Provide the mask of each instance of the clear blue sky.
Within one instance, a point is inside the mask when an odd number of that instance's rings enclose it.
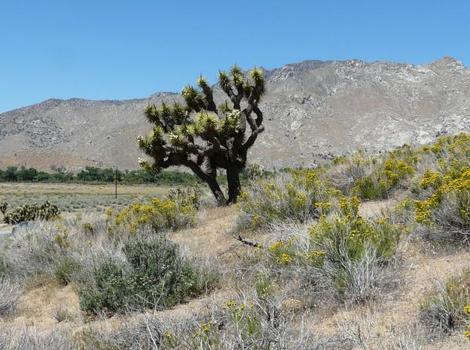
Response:
[[[218,70],[227,68],[236,63],[246,68],[256,65],[272,68],[307,59],[329,60],[356,58],[369,61],[386,60],[415,63],[427,63],[446,55],[453,56],[470,66],[470,0],[391,0],[387,1],[375,0],[291,0],[287,1],[265,0],[199,1],[101,0],[0,0],[0,112],[38,102],[52,97],[61,98],[81,97],[95,99],[116,99],[144,97],[158,91],[179,91],[185,84],[193,82],[200,73],[214,80]]]

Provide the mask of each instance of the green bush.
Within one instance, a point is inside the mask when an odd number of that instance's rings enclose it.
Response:
[[[54,275],[57,280],[64,285],[69,284],[73,279],[73,274],[80,270],[80,264],[70,257],[64,256],[59,258],[55,266]]]
[[[128,284],[128,274],[125,274],[124,267],[111,260],[105,260],[95,269],[93,276],[94,286],[81,286],[79,289],[80,308],[85,311],[96,313],[103,311],[111,313],[123,313],[127,311],[131,290]]]
[[[26,204],[17,208],[12,211],[5,214],[4,217],[4,222],[8,224],[16,224],[27,221],[40,220],[45,220],[45,221],[57,218],[59,216],[60,212],[57,206],[50,203],[47,201],[41,205],[35,204]]]
[[[354,187],[354,193],[361,197],[363,199],[371,200],[376,199],[383,198],[387,198],[388,194],[388,190],[385,182],[383,182],[376,178],[372,176],[367,176],[356,181]]]
[[[123,246],[123,252],[126,258],[125,262],[118,263],[109,259],[104,260],[94,271],[92,281],[79,287],[80,305],[84,311],[95,313],[103,311],[111,313],[122,313],[132,310],[140,310],[146,308],[164,309],[179,303],[187,299],[201,294],[208,288],[213,286],[216,281],[216,276],[198,270],[186,259],[180,255],[177,245],[162,236],[157,235],[152,237],[131,239]]]

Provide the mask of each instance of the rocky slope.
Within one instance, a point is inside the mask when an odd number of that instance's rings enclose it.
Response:
[[[252,161],[268,166],[308,166],[329,155],[347,153],[360,148],[376,152],[407,143],[422,143],[431,141],[436,135],[470,130],[470,70],[453,58],[446,57],[438,61],[425,65],[416,65],[382,62],[369,63],[357,60],[339,61],[306,61],[267,71],[267,93],[261,106],[265,114],[266,131],[260,137],[252,152]],[[86,165],[136,168],[139,155],[134,139],[140,134],[145,134],[149,127],[143,116],[143,110],[149,102],[174,101],[179,96],[171,93],[159,93],[144,99],[117,101],[94,101],[79,99],[61,100],[51,99],[39,104],[0,114],[0,168],[12,164],[47,168],[60,166],[79,168]]]

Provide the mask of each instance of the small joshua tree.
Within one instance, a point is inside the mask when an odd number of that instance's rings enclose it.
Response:
[[[240,192],[240,184],[239,175],[246,165],[248,151],[255,142],[259,134],[264,131],[263,115],[258,105],[265,90],[263,72],[255,68],[246,75],[236,65],[228,73],[220,71],[218,84],[227,97],[218,107],[214,99],[214,90],[202,76],[198,81],[198,88],[188,86],[183,89],[182,94],[185,104],[175,103],[171,105],[163,104],[158,107],[152,104],[146,108],[145,115],[153,125],[153,130],[148,136],[138,138],[139,147],[153,159],[153,164],[140,160],[141,166],[158,171],[173,166],[185,166],[191,169],[202,181],[206,182],[220,205],[235,203]],[[228,183],[228,198],[227,200],[217,181],[217,169],[225,169]]]

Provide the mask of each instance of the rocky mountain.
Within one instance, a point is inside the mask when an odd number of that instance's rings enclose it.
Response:
[[[266,131],[260,136],[252,151],[251,161],[268,166],[308,166],[323,158],[360,149],[376,152],[407,143],[426,143],[441,134],[470,130],[470,70],[454,58],[446,57],[430,64],[417,65],[383,62],[365,62],[357,60],[339,61],[306,61],[266,71],[267,92],[261,106],[265,114]],[[11,165],[23,165],[46,169],[60,166],[75,169],[88,165],[101,166],[116,166],[129,169],[137,167],[137,159],[140,155],[135,142],[137,136],[148,132],[149,128],[142,112],[148,103],[171,102],[180,98],[175,93],[158,93],[147,98],[121,101],[95,101],[79,99],[59,100],[53,99],[31,106],[0,114],[0,167]]]

